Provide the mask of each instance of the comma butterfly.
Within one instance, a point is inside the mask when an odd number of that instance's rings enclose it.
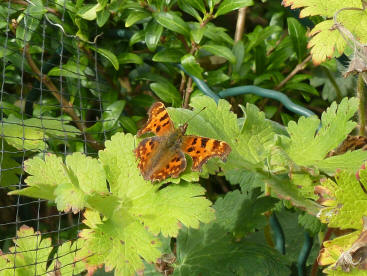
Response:
[[[177,128],[175,128],[163,103],[157,102],[152,105],[148,112],[149,118],[144,127],[137,132],[138,137],[148,132],[156,133],[156,136],[143,139],[134,151],[136,156],[139,160],[138,166],[145,180],[156,181],[161,181],[169,177],[177,178],[181,172],[185,170],[186,166],[186,161],[184,153],[188,154],[193,160],[192,170],[197,171],[201,170],[202,165],[206,163],[210,157],[219,156],[224,162],[231,151],[230,147],[226,142],[209,138],[192,135],[184,135],[187,128],[187,123]]]

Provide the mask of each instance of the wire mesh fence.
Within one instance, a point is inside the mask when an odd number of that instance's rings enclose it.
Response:
[[[1,75],[0,106],[1,125],[0,174],[0,275],[45,275],[62,269],[65,275],[74,275],[80,273],[75,255],[79,248],[75,241],[81,226],[81,213],[66,212],[60,213],[52,202],[45,200],[37,200],[22,196],[8,196],[7,192],[25,188],[23,165],[24,161],[35,156],[43,157],[47,154],[52,153],[64,157],[77,150],[93,157],[108,135],[108,131],[104,129],[109,120],[103,120],[104,112],[108,112],[104,105],[104,93],[110,85],[107,74],[101,72],[100,58],[97,54],[98,50],[98,40],[83,44],[77,36],[68,35],[61,24],[66,20],[72,20],[76,13],[67,6],[67,1],[5,1],[0,4],[1,33],[0,38]],[[67,245],[70,250],[59,250]]]

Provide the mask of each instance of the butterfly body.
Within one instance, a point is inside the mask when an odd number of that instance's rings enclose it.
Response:
[[[139,161],[138,167],[141,171],[142,175],[145,180],[156,181],[161,181],[169,177],[178,177],[181,172],[185,170],[187,164],[185,154],[190,155],[193,160],[193,165],[192,170],[200,170],[203,164],[211,157],[218,156],[225,160],[231,150],[228,144],[222,141],[193,135],[185,135],[188,124],[175,128],[163,103],[158,102],[152,105],[148,112],[149,118],[145,126],[138,132],[137,137],[145,133],[150,132],[155,133],[156,136],[143,139],[134,151]]]

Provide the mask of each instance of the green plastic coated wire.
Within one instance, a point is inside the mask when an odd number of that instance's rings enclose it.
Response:
[[[296,104],[289,99],[286,95],[280,92],[251,85],[246,86],[240,86],[227,89],[220,92],[219,95],[222,98],[246,94],[254,94],[262,97],[269,98],[276,100],[280,102],[290,111],[303,116],[307,117],[315,115],[313,112],[301,106]]]
[[[196,84],[199,89],[206,95],[214,99],[217,104],[220,98],[220,97],[211,90],[204,81],[194,76],[193,76],[186,71],[181,64],[177,64],[178,67],[188,75],[189,75]]]
[[[296,104],[289,99],[286,95],[280,92],[251,85],[245,86],[240,86],[227,89],[221,91],[218,95],[213,92],[204,81],[190,74],[184,69],[182,65],[178,64],[177,66],[188,75],[193,79],[199,89],[206,95],[212,98],[217,102],[218,102],[220,98],[225,98],[231,96],[235,96],[247,94],[253,94],[257,95],[261,97],[274,99],[280,102],[290,111],[303,116],[307,117],[315,115],[313,112],[301,106]]]
[[[304,238],[305,238],[303,245],[299,254],[297,264],[298,276],[304,276],[305,274],[305,267],[307,259],[311,251],[313,243],[313,239],[305,230],[304,234]]]

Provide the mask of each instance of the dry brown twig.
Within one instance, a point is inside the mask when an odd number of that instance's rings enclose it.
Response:
[[[33,60],[29,51],[29,45],[25,45],[25,55],[28,63],[32,70],[36,75],[35,77],[49,89],[52,94],[57,100],[60,104],[62,110],[70,116],[77,127],[85,136],[87,139],[87,141],[91,143],[91,146],[97,150],[103,149],[105,147],[97,141],[89,134],[85,133],[86,127],[85,123],[79,117],[74,110],[73,104],[63,97],[62,95],[52,81],[48,76],[41,73],[38,67]]]

